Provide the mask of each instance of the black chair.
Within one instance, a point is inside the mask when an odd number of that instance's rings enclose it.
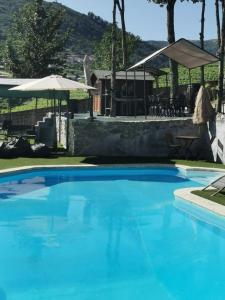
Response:
[[[180,158],[181,156],[181,144],[177,143],[174,142],[174,137],[172,133],[171,132],[167,132],[165,135],[165,139],[168,147],[169,149],[169,157],[174,158]]]

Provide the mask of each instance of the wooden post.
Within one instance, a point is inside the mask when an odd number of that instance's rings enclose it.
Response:
[[[127,73],[127,69],[125,75],[126,73],[126,111],[128,117],[129,114],[128,99],[128,82]]]
[[[35,125],[37,122],[37,110],[38,102],[37,104],[38,100],[38,99],[36,96],[35,101]]]
[[[190,112],[192,110],[191,103],[192,85],[191,70],[192,69],[188,69],[189,81],[189,100]]]
[[[92,96],[90,90],[88,91],[89,97],[89,107],[90,117],[93,121],[93,101]]]
[[[134,98],[135,112],[135,117],[136,119],[137,111],[137,106],[136,91],[136,71],[134,68]]]

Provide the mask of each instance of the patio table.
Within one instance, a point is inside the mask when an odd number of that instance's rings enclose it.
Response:
[[[193,158],[195,156],[191,149],[191,147],[194,141],[198,140],[201,138],[198,136],[181,135],[175,137],[176,139],[181,141],[181,155],[183,154],[185,158],[186,159],[191,157]]]

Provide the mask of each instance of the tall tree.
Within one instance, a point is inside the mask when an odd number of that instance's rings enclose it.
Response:
[[[221,33],[220,18],[220,8],[219,6],[221,2],[221,0],[215,0],[215,10],[216,16],[217,32],[217,36],[218,46],[218,50],[220,49],[221,39],[220,35]]]
[[[23,77],[39,78],[48,75],[54,71],[57,70],[61,63],[60,54],[65,44],[66,36],[58,33],[59,32],[63,19],[64,10],[53,5],[46,5],[43,0],[34,0],[24,6],[15,17],[11,30],[6,43],[6,63],[9,69],[13,74],[14,76]]]
[[[174,19],[174,10],[176,2],[176,0],[146,0],[149,2],[153,2],[162,6],[166,5],[167,13],[167,39],[169,44],[171,44],[175,42],[175,38]],[[174,98],[175,98],[178,87],[178,65],[175,61],[171,60],[170,60],[171,80],[171,97]]]
[[[111,116],[115,116],[116,112],[115,93],[116,95],[116,35],[117,27],[116,20],[116,16],[117,0],[113,0],[113,9],[112,13],[113,17],[112,28],[112,39],[111,66],[111,109],[110,114]]]
[[[123,68],[126,69],[127,69],[128,63],[128,54],[127,37],[126,31],[125,16],[125,4],[124,0],[117,0],[116,2],[119,10],[121,19],[122,35],[122,42],[123,60]]]
[[[204,45],[204,35],[205,29],[204,31],[205,27],[205,9],[206,5],[205,0],[201,0],[202,4],[201,19],[201,24],[200,41],[201,49],[205,50],[203,49],[205,48]],[[201,69],[201,84],[204,86],[205,81],[204,76],[204,66],[202,66]]]
[[[162,7],[166,5],[167,13],[167,39],[169,44],[171,44],[175,42],[175,37],[174,18],[174,11],[177,0],[146,0],[149,2],[155,2],[153,3],[158,4]],[[177,92],[178,86],[178,65],[175,61],[171,60],[170,60],[171,80],[171,98],[175,98]],[[202,0],[190,0],[194,3],[201,1]],[[179,1],[183,2],[186,0],[181,0]]]
[[[112,29],[110,26],[109,28],[104,34],[100,42],[96,43],[95,47],[94,48],[94,55],[95,59],[94,66],[95,69],[103,69],[107,70],[111,69],[112,41]],[[122,30],[121,30],[117,28],[116,41],[116,70],[120,70],[124,69],[122,45]],[[127,48],[127,60],[128,64],[132,63],[131,60],[133,53],[134,55],[135,48],[139,45],[140,41],[140,38],[133,35],[129,33],[126,34]]]
[[[219,88],[218,99],[217,112],[221,112],[222,100],[223,100],[224,84],[224,60],[225,48],[224,50],[225,44],[225,0],[222,0],[222,20],[221,33],[220,37],[221,37],[220,50],[220,54],[219,73],[219,83],[218,81]]]

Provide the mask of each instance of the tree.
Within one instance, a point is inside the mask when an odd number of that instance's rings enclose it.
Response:
[[[202,4],[201,19],[201,24],[200,41],[201,49],[205,50],[203,49],[205,48],[204,46],[204,37],[205,21],[205,9],[206,5],[205,0],[201,0]],[[204,66],[202,66],[201,69],[201,83],[204,87],[204,81],[205,83],[204,76]]]
[[[221,36],[220,51],[219,50],[220,54],[219,73],[219,83],[218,81],[219,88],[218,99],[217,112],[221,112],[221,108],[223,97],[223,90],[224,80],[224,60],[225,48],[224,50],[225,44],[225,0],[222,0],[222,22],[221,31],[220,38]]]
[[[153,2],[162,6],[166,5],[167,13],[167,39],[169,44],[171,44],[175,42],[175,38],[174,19],[174,9],[176,2],[176,0],[146,0],[149,2]],[[178,87],[178,65],[175,61],[171,60],[170,60],[171,80],[171,97],[174,98],[175,98]]]
[[[174,10],[177,0],[146,0],[149,2],[155,2],[153,3],[158,4],[162,7],[166,5],[167,11],[167,35],[168,43],[171,44],[175,42],[175,38],[174,19]],[[175,98],[177,92],[178,86],[178,65],[175,61],[171,60],[170,60],[171,80],[171,98]],[[191,0],[193,3],[201,1],[202,0]],[[182,2],[186,0],[180,0]]]
[[[127,39],[126,29],[125,18],[125,5],[124,0],[117,0],[116,2],[119,10],[121,19],[122,35],[122,43],[123,61],[123,67],[126,71],[128,64],[128,56]]]
[[[116,19],[116,13],[117,1],[115,0],[113,2],[113,10],[112,14],[113,14],[112,33],[112,43],[111,62],[111,109],[110,114],[111,116],[115,116],[116,112],[115,93],[116,93],[116,32],[117,28]]]
[[[110,70],[111,68],[111,59],[112,51],[111,46],[112,42],[111,33],[112,29],[110,26],[109,28],[105,33],[102,38],[100,42],[95,45],[94,50],[94,54],[95,60],[93,68],[98,69]],[[116,42],[116,58],[115,56],[116,64],[116,69],[119,70],[123,70],[124,68],[123,60],[122,43],[122,31],[118,28],[117,27]],[[138,44],[140,40],[140,38],[133,35],[134,34],[126,33],[127,49],[127,64],[131,64],[132,62],[132,57],[134,53],[135,49]]]
[[[48,75],[59,68],[60,64],[61,64],[60,53],[64,47],[67,36],[58,33],[61,26],[63,19],[64,10],[51,5],[46,6],[42,0],[35,0],[25,5],[14,18],[13,24],[7,39],[6,46],[6,52],[5,59],[8,69],[12,72],[14,76],[36,78],[42,77]]]
[[[221,39],[220,35],[221,31],[220,20],[220,12],[219,5],[221,1],[219,0],[215,0],[215,10],[216,16],[217,32],[217,37],[218,49],[220,49]]]

